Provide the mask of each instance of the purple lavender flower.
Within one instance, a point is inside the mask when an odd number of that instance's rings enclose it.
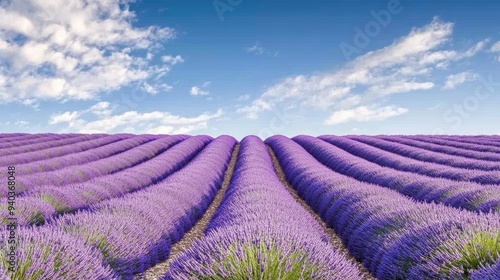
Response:
[[[279,181],[265,145],[256,137],[246,137],[241,143],[233,178],[220,206],[207,227],[205,237],[199,240],[188,250],[174,261],[164,279],[195,279],[206,278],[223,279],[227,278],[240,279],[360,279],[359,271],[346,258],[335,251],[327,241],[325,234],[320,226],[308,212],[298,204]]]

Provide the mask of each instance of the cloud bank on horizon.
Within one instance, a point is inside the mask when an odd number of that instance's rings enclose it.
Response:
[[[500,34],[482,34],[469,39],[455,31],[456,23],[434,15],[426,24],[416,25],[407,21],[408,29],[379,30],[379,42],[371,43],[367,49],[352,59],[342,61],[341,53],[329,67],[292,67],[290,53],[295,45],[277,51],[280,40],[288,42],[294,34],[252,34],[256,38],[237,37],[234,49],[223,46],[216,48],[209,47],[210,39],[205,39],[206,47],[201,42],[175,47],[176,41],[197,40],[196,34],[190,35],[189,23],[176,24],[174,19],[152,23],[147,16],[152,7],[144,7],[145,3],[128,0],[48,1],[22,0],[0,2],[0,107],[11,119],[4,118],[3,131],[107,133],[128,132],[132,133],[264,135],[262,126],[270,133],[294,135],[309,122],[314,121],[313,130],[303,131],[312,134],[327,134],[336,126],[344,135],[353,131],[368,133],[390,133],[396,130],[370,129],[370,123],[385,123],[402,127],[415,124],[415,115],[409,124],[403,117],[426,106],[429,113],[436,110],[436,103],[455,103],[452,107],[436,115],[460,133],[467,133],[466,123],[483,118],[480,107],[499,99],[493,92],[499,83],[489,82],[489,96],[473,94],[475,88],[466,86],[484,81],[486,63],[490,72],[500,63]],[[307,65],[309,59],[319,61],[323,53],[312,50],[307,56],[293,57],[298,65]],[[293,115],[294,122],[281,119],[280,129],[272,119],[277,113]],[[426,105],[414,106],[419,98],[443,99]],[[420,123],[415,133],[437,133]],[[258,36],[266,38],[276,36],[275,43],[264,44]],[[197,62],[198,57],[214,59],[215,63]],[[237,15],[224,16],[223,26]],[[350,36],[352,28],[346,27],[345,38]],[[246,9],[243,2],[234,12]],[[387,21],[383,28],[390,29],[392,23]],[[332,35],[318,34],[317,40]]]

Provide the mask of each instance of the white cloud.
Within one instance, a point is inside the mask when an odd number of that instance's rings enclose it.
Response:
[[[476,80],[478,76],[476,74],[469,72],[461,72],[461,73],[449,75],[446,79],[445,86],[444,84],[443,89],[453,89],[457,86],[463,84],[463,83]]]
[[[408,59],[421,58],[431,54],[429,51],[441,45],[449,40],[449,36],[452,34],[453,24],[434,19],[430,24],[421,28],[413,28],[410,34],[398,40],[390,46],[374,51],[368,52],[368,53],[357,58],[351,63],[351,67],[355,69],[363,68],[367,68],[371,69],[376,68],[385,68],[401,64],[406,64]]]
[[[500,52],[500,41],[497,42],[492,46],[490,50],[494,52]]]
[[[48,123],[53,125],[54,124],[67,123],[70,128],[78,127],[77,126],[81,125],[81,121],[79,119],[81,113],[77,111],[69,111],[59,114],[52,115]]]
[[[206,96],[210,94],[209,91],[205,90],[211,83],[212,82],[206,82],[202,85],[200,86],[193,86],[190,91],[190,95],[195,96]]]
[[[172,64],[165,66],[149,65],[153,54],[149,52],[143,57],[135,55],[133,50],[144,50],[157,47],[159,42],[175,38],[175,31],[169,27],[163,28],[155,26],[140,28],[133,26],[135,15],[127,6],[134,0],[109,0],[105,1],[93,0],[84,1],[80,0],[69,1],[59,0],[44,1],[34,0],[5,1],[0,7],[0,59],[3,63],[0,69],[0,103],[17,101],[23,103],[34,103],[40,100],[68,100],[91,99],[105,92],[110,92],[135,83],[141,84],[148,80],[163,75],[171,70],[171,65],[182,62],[180,56],[173,57]]]
[[[261,45],[260,42],[256,41],[251,47],[246,48],[246,52],[248,53],[252,53],[256,55],[260,55],[264,54],[265,50],[264,49]]]
[[[408,109],[404,108],[399,108],[395,106],[375,107],[377,106],[360,106],[355,108],[337,111],[330,115],[325,122],[326,125],[334,125],[344,123],[351,121],[361,122],[385,120],[386,119],[404,114],[408,112]]]
[[[499,54],[498,55],[497,59],[500,63],[500,41],[499,41],[495,43],[490,49],[491,52]]]
[[[269,110],[272,108],[272,104],[269,103],[265,101],[258,99],[254,100],[250,106],[248,106],[237,109],[237,113],[242,113],[246,114],[247,117],[251,119],[257,119],[258,117],[259,112],[263,111],[264,110]]]
[[[199,96],[209,95],[209,92],[207,91],[202,90],[199,86],[193,86],[190,91],[190,94],[194,96],[196,96],[201,95]]]
[[[82,133],[109,133],[121,128],[130,131],[131,127],[142,128],[141,131],[134,129],[134,133],[174,134],[183,134],[208,127],[208,122],[219,119],[224,115],[221,109],[214,113],[204,113],[195,117],[185,117],[165,112],[156,111],[152,112],[142,113],[135,111],[129,111],[118,114],[113,114],[109,102],[100,102],[86,110],[80,111],[69,111],[53,115],[48,122],[53,125],[66,123],[71,131]]]
[[[152,95],[155,95],[159,93],[160,92],[167,92],[171,91],[173,87],[171,85],[164,83],[149,83],[145,82],[142,86],[143,90],[148,93]]]
[[[111,115],[112,111],[113,111],[111,107],[109,102],[100,102],[96,104],[89,108],[89,111],[98,116],[107,116]]]
[[[475,55],[480,51],[483,50],[490,41],[490,39],[488,38],[484,40],[479,42],[468,50],[462,54],[458,56],[458,59],[471,57]]]
[[[386,95],[397,93],[403,93],[418,90],[426,90],[434,88],[434,83],[430,82],[391,82],[391,83],[375,85],[368,88],[368,92],[372,94],[381,96]]]
[[[452,62],[461,60],[467,58],[469,58],[475,55],[480,51],[484,49],[487,44],[489,43],[490,39],[486,39],[477,43],[473,46],[463,52],[458,52],[454,50],[447,50],[431,52],[427,53],[419,62],[420,65],[430,65],[434,64],[438,68],[445,68]]]
[[[382,104],[390,95],[422,90],[428,90],[435,87],[431,74],[437,69],[445,69],[449,64],[474,55],[486,47],[489,39],[484,40],[463,51],[449,50],[443,49],[451,39],[454,24],[434,18],[430,24],[419,28],[413,28],[410,33],[396,40],[390,45],[383,48],[368,52],[343,65],[340,69],[335,71],[311,75],[301,75],[289,77],[267,88],[261,96],[254,100],[247,106],[239,108],[238,112],[249,118],[257,118],[260,113],[289,106],[291,104],[298,104],[305,108],[335,111],[345,114],[355,109],[360,110],[369,110],[369,112],[380,112],[372,108],[372,104]],[[383,107],[383,113],[396,112],[398,116],[402,111],[391,107]],[[379,118],[379,114],[370,114],[363,111],[367,117]]]
[[[184,62],[184,60],[180,55],[174,56],[169,55],[167,56],[162,56],[161,58],[163,62],[168,64],[173,65]]]

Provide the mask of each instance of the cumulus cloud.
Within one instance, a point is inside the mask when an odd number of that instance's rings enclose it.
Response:
[[[81,120],[79,118],[81,114],[81,112],[75,111],[68,111],[66,112],[54,115],[50,118],[49,124],[55,125],[53,124],[67,123],[67,125],[71,128],[79,127],[83,124]]]
[[[469,48],[462,51],[443,49],[451,39],[454,24],[435,18],[430,24],[419,28],[413,28],[410,33],[396,40],[390,45],[383,48],[368,52],[343,65],[340,69],[335,71],[311,75],[301,75],[288,77],[267,88],[261,96],[254,100],[247,106],[239,108],[238,112],[243,114],[247,117],[255,119],[263,112],[273,110],[279,107],[286,107],[292,104],[298,104],[303,107],[312,110],[319,109],[325,111],[342,112],[335,116],[341,119],[357,120],[344,117],[353,112],[358,112],[364,116],[363,120],[371,118],[380,119],[382,115],[389,117],[400,115],[407,112],[394,106],[375,108],[371,108],[372,104],[382,104],[391,95],[435,88],[435,83],[430,79],[435,69],[445,69],[452,63],[473,56],[487,46],[489,39],[478,42]],[[325,123],[331,125],[339,122],[331,121],[331,115]]]
[[[136,50],[148,50],[157,48],[161,42],[175,38],[175,29],[155,26],[143,27],[133,27],[135,14],[129,10],[129,4],[133,0],[75,0],[71,1],[57,0],[44,1],[32,0],[15,1],[3,1],[0,5],[0,86],[0,102],[4,103],[13,101],[34,103],[40,100],[76,100],[91,99],[105,92],[110,92],[135,83],[140,85],[151,79],[164,75],[171,70],[172,65],[182,62],[182,57],[176,56],[163,65],[150,65],[153,54],[149,52],[143,56],[138,56]]]
[[[449,75],[446,79],[445,86],[444,84],[443,89],[453,89],[457,86],[463,84],[463,83],[476,80],[478,77],[478,75],[474,73],[468,72],[461,72],[461,73]]]
[[[209,95],[209,92],[207,91],[202,90],[199,86],[193,86],[190,91],[190,95],[197,96],[201,95],[199,96]]]
[[[56,114],[52,116],[49,121],[50,125],[63,124],[67,124],[70,131],[81,133],[110,133],[118,130],[129,131],[133,130],[134,133],[171,134],[186,134],[207,127],[209,122],[219,119],[224,115],[221,109],[214,113],[204,113],[194,117],[186,117],[172,114],[168,112],[155,111],[143,113],[135,111],[129,111],[118,114],[113,114],[113,109],[108,102],[100,102],[85,110],[79,111],[69,111]],[[142,128],[142,130],[137,130],[137,128]]]
[[[109,102],[100,102],[90,107],[88,111],[89,111],[98,116],[107,116],[111,115],[112,111],[112,110],[111,106]]]

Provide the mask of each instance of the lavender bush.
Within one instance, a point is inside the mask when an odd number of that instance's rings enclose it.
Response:
[[[397,137],[393,136],[391,137],[387,137],[381,136],[379,138],[393,142],[399,143],[410,146],[435,152],[458,156],[473,159],[484,161],[489,161],[498,162],[500,159],[500,154],[491,152],[485,152],[473,151],[461,148],[451,147],[453,146],[441,145],[435,144],[424,141],[416,140],[410,138],[404,137]]]
[[[154,139],[147,138],[137,139],[135,146],[130,147],[130,143],[120,143],[119,146],[125,146],[117,149],[123,151],[94,161],[82,160],[87,162],[77,165],[70,163],[68,167],[46,172],[39,174],[37,173],[28,175],[24,174],[17,182],[17,193],[20,194],[45,186],[55,186],[60,187],[74,183],[80,183],[102,176],[115,173],[128,168],[132,167],[145,161],[168,148],[182,139],[172,138],[168,137],[165,139],[160,139],[157,141],[149,142]],[[152,148],[152,152],[147,151]]]
[[[469,210],[485,212],[494,211],[500,211],[500,189],[495,185],[491,185],[487,186],[468,182],[457,182],[452,180],[433,178],[426,176],[408,172],[402,172],[376,164],[355,156],[324,141],[310,136],[297,136],[292,139],[300,144],[318,160],[335,171],[354,178],[360,181],[374,184],[396,190],[401,193],[420,201],[429,202],[437,202],[458,208],[464,208]]]
[[[86,182],[78,184],[70,184],[63,187],[49,186],[34,189],[18,198],[18,224],[22,226],[33,224],[40,224],[57,215],[87,208],[91,205],[107,199],[120,196],[149,186],[160,181],[181,168],[195,156],[212,139],[204,136],[198,136],[184,141],[169,149],[170,146],[178,142],[178,138],[162,138],[150,143],[150,148],[166,151],[161,154],[135,166],[119,172],[105,176],[96,177]],[[0,210],[0,225],[7,222],[8,213],[5,208]],[[148,158],[145,149],[139,149],[138,154],[139,158]],[[7,199],[1,199],[0,205],[7,205]]]
[[[385,140],[374,137],[358,136],[352,136],[347,138],[356,140],[396,154],[401,155],[406,157],[423,161],[447,165],[449,166],[467,169],[475,169],[489,171],[500,171],[500,163],[487,161],[481,161],[448,154],[431,151]]]
[[[409,158],[388,152],[380,149],[345,137],[331,136],[323,136],[319,138],[332,144],[350,153],[355,156],[362,158],[381,166],[388,167],[398,170],[420,174],[426,176],[450,179],[458,181],[469,181],[481,184],[500,184],[500,171],[491,171],[475,170],[452,167],[445,165],[429,162],[425,162]]]
[[[220,206],[207,228],[205,236],[172,263],[171,268],[163,279],[360,279],[359,271],[343,256],[337,253],[328,242],[323,230],[310,214],[295,201],[278,179],[266,147],[258,137],[249,136],[242,140],[233,178]]]
[[[96,139],[103,137],[106,137],[106,135],[100,134],[93,134],[91,135],[79,135],[72,137],[61,139],[56,138],[49,141],[38,142],[33,144],[3,149],[0,150],[0,160],[4,161],[3,160],[8,158],[7,156],[34,151],[36,151],[40,153],[44,153],[46,149],[54,148],[58,148],[58,149],[62,146],[70,145],[76,143]]]
[[[466,279],[475,275],[494,275],[498,273],[498,247],[491,245],[500,231],[500,214],[478,214],[441,205],[420,203],[410,199],[392,190],[378,186],[361,182],[335,172],[321,164],[301,146],[285,137],[275,136],[265,141],[273,148],[285,171],[287,178],[298,192],[311,206],[341,237],[352,255],[361,260],[367,269],[380,279]],[[480,253],[470,248],[483,248]]]
[[[16,252],[16,257],[19,262],[14,273],[7,270],[8,265],[6,256],[4,250],[0,250],[0,279],[22,280],[37,279],[119,279],[104,260],[101,252],[88,246],[86,246],[83,239],[75,236],[70,236],[52,227],[45,228],[36,228],[18,229],[17,233],[19,237]],[[0,244],[6,249],[6,239],[7,233],[4,231],[0,231]]]
[[[5,134],[0,134],[1,138],[0,139],[0,149],[4,149],[9,148],[36,143],[53,140],[64,139],[74,137],[74,135],[68,134],[35,134],[33,135],[29,134],[25,135]]]
[[[123,278],[130,279],[133,274],[142,272],[151,266],[164,259],[169,255],[171,244],[180,240],[185,232],[191,228],[206,210],[220,187],[234,146],[236,142],[233,137],[223,136],[214,140],[203,149],[187,166],[154,185],[142,190],[117,198],[107,200],[94,206],[90,210],[62,216],[49,224],[70,235],[79,236],[85,239],[85,243],[89,246],[98,248],[103,254],[105,259],[113,270]],[[211,138],[201,136],[197,138]]]
[[[428,136],[407,136],[404,138],[407,138],[426,142],[440,145],[449,146],[457,148],[481,152],[485,152],[500,153],[500,147],[482,144],[477,142],[473,143],[465,141],[463,139],[455,137],[456,138],[443,138]]]
[[[147,142],[153,140],[139,136],[126,138],[119,136],[110,136],[75,144],[69,147],[58,149],[57,157],[54,153],[36,153],[38,152],[23,153],[16,156],[12,156],[9,161],[10,165],[15,164],[17,169],[24,175],[40,172],[45,172],[85,163],[97,160],[123,152],[129,149]]]

